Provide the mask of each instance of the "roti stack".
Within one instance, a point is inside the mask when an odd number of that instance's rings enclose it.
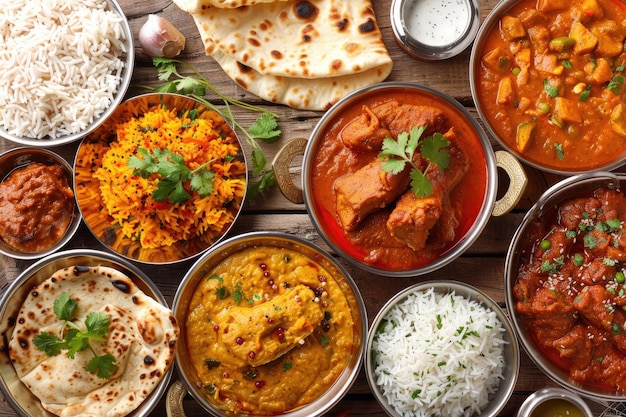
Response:
[[[126,276],[115,268],[101,267],[68,267],[55,272],[51,277],[30,291],[19,312],[9,345],[9,354],[19,378],[41,402],[45,409],[57,415],[68,416],[97,416],[118,417],[127,415],[140,405],[156,388],[173,362],[179,329],[171,311],[144,293]],[[101,312],[109,316],[110,323],[105,337],[106,341],[94,343],[92,347],[97,355],[110,354],[115,357],[115,370],[110,378],[101,378],[85,368],[94,355],[89,349],[76,353],[73,360],[64,351],[51,357],[36,347],[34,340],[37,335],[46,332],[61,336],[65,322],[57,318],[53,309],[54,302],[62,293],[66,293],[79,304],[72,320],[79,326],[91,312]]]
[[[359,88],[383,81],[391,72],[392,62],[382,38],[370,0],[277,0],[174,0],[178,6],[192,15],[202,38],[206,54],[214,58],[231,78],[244,89],[268,101],[306,110],[326,110],[345,95]]]

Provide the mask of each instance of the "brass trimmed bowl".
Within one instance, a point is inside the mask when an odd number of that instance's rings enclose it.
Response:
[[[300,253],[313,260],[327,270],[337,282],[347,299],[351,312],[353,323],[353,337],[350,355],[346,366],[329,388],[315,400],[291,410],[280,412],[281,417],[316,417],[325,414],[344,396],[354,383],[359,374],[361,362],[364,355],[365,340],[367,331],[367,317],[364,302],[356,284],[344,267],[327,253],[313,244],[299,237],[280,232],[251,232],[227,239],[203,254],[189,270],[179,285],[172,306],[177,320],[181,325],[181,332],[176,357],[176,363],[180,381],[176,381],[168,393],[168,416],[173,417],[184,417],[182,398],[188,393],[208,412],[212,415],[223,417],[243,417],[249,414],[229,411],[212,401],[199,378],[190,357],[188,336],[185,324],[192,297],[199,284],[209,277],[217,278],[211,274],[212,269],[230,256],[244,250],[265,247],[284,249]],[[283,274],[282,269],[276,268],[274,274]],[[276,412],[268,412],[265,416],[276,415]],[[240,288],[249,288],[244,281]],[[315,343],[307,340],[303,343]],[[264,371],[258,370],[259,376]]]
[[[170,264],[194,258],[224,238],[236,221],[243,207],[248,177],[246,156],[239,138],[225,119],[215,111],[194,99],[183,95],[168,93],[150,93],[134,97],[122,103],[100,127],[81,141],[74,160],[74,185],[77,202],[84,220],[92,234],[104,245],[116,253],[131,260],[149,264]],[[183,162],[190,170],[209,166],[215,176],[209,180],[214,186],[208,196],[202,197],[191,189],[190,180],[180,182],[191,198],[181,204],[174,202],[168,197],[162,201],[153,196],[165,179],[161,174],[143,174],[130,166],[130,158],[146,161],[152,158],[159,163],[173,160],[175,155],[182,156]],[[156,141],[164,148],[151,149],[147,137],[137,137],[154,130],[173,136]],[[196,122],[201,120],[213,136],[196,138]],[[172,156],[156,157],[166,146]],[[111,165],[104,167],[104,154],[111,155]],[[128,137],[126,148],[120,145],[118,137]],[[99,170],[107,175],[105,180],[97,176]],[[207,148],[213,159],[204,160]],[[172,149],[179,143],[185,150]],[[123,130],[128,125],[133,134]],[[150,245],[142,242],[145,235]],[[183,124],[183,120],[191,120],[188,125]],[[155,236],[161,240],[149,242]],[[220,154],[229,151],[234,153],[226,155]],[[144,156],[143,151],[151,153]]]
[[[308,140],[296,139],[287,144],[277,155],[273,165],[281,191],[294,202],[303,202],[317,232],[330,247],[350,263],[368,272],[389,277],[409,277],[430,273],[448,264],[465,252],[480,235],[491,216],[499,216],[511,210],[518,202],[526,186],[527,179],[523,169],[515,158],[503,151],[494,152],[487,136],[473,116],[454,99],[432,88],[412,83],[386,82],[359,89],[340,100],[319,120]],[[452,239],[430,245],[428,240],[424,248],[414,251],[405,243],[395,239],[385,228],[385,220],[396,202],[389,202],[380,210],[368,214],[354,230],[346,231],[340,222],[336,205],[334,185],[337,179],[355,173],[377,158],[377,150],[353,151],[341,143],[339,131],[350,121],[357,120],[364,104],[371,106],[383,105],[393,100],[402,104],[431,106],[443,110],[458,134],[459,140],[471,161],[469,171],[448,194],[457,206],[450,211],[462,213],[449,222],[437,221],[436,225],[456,223]],[[294,153],[300,152],[304,152],[300,193],[295,192],[284,163]],[[503,168],[511,181],[504,196],[497,200],[498,168]],[[434,225],[427,233],[436,234]]]
[[[0,154],[0,181],[4,180],[10,173],[17,169],[22,168],[32,163],[41,163],[45,165],[57,165],[62,168],[67,180],[68,185],[73,189],[73,181],[74,177],[71,165],[60,155],[53,151],[41,148],[23,147],[8,150]],[[80,211],[74,197],[74,205],[72,217],[68,226],[65,232],[59,241],[47,249],[37,252],[25,252],[17,250],[7,244],[0,238],[0,253],[13,258],[30,260],[44,257],[53,253],[59,250],[69,242],[75,234],[80,225],[81,217]]]
[[[161,304],[167,307],[167,302],[155,284],[138,268],[128,261],[116,255],[95,250],[85,249],[75,249],[55,253],[34,263],[20,274],[9,286],[3,294],[0,303],[0,390],[8,403],[21,417],[39,416],[44,417],[56,417],[43,408],[40,402],[20,380],[8,355],[8,344],[18,314],[24,299],[33,288],[50,277],[56,271],[63,268],[73,266],[105,266],[117,269],[128,277],[147,295],[151,297]],[[157,405],[161,397],[167,389],[174,367],[170,366],[154,390],[130,416],[135,417],[148,416]]]
[[[376,399],[388,415],[394,417],[402,417],[401,413],[388,401],[376,379],[375,370],[377,363],[373,346],[376,335],[392,309],[403,302],[414,293],[424,293],[432,289],[435,294],[444,295],[453,293],[466,299],[479,304],[486,309],[491,310],[500,322],[504,331],[501,337],[504,342],[502,355],[504,362],[502,370],[502,378],[496,392],[488,395],[488,404],[481,410],[480,414],[473,414],[474,416],[487,417],[495,417],[502,411],[514,391],[520,367],[520,352],[513,328],[505,312],[495,301],[482,291],[466,283],[454,281],[437,281],[433,280],[419,283],[406,288],[390,298],[377,314],[370,326],[366,347],[365,368],[368,383]],[[430,316],[430,311],[425,311],[426,315]],[[419,321],[419,317],[413,317],[414,320]],[[455,385],[451,385],[450,389],[455,389]],[[428,322],[427,326],[436,324]]]
[[[121,70],[119,85],[111,101],[98,117],[94,119],[83,129],[79,132],[56,137],[55,138],[47,137],[41,139],[17,135],[9,132],[4,127],[0,127],[0,137],[17,144],[38,147],[46,147],[66,144],[77,141],[97,128],[114,112],[116,108],[123,100],[131,82],[135,61],[135,53],[133,37],[133,33],[122,8],[117,0],[106,0],[109,10],[116,14],[121,20],[123,34],[125,38],[122,42],[125,50],[122,54],[120,58],[123,62],[124,66]]]

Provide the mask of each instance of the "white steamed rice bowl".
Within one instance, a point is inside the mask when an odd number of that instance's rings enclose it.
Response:
[[[372,344],[373,378],[387,402],[403,417],[443,416],[447,417],[468,416],[480,413],[488,403],[490,395],[496,392],[503,378],[505,341],[503,337],[505,330],[496,313],[477,302],[451,292],[446,294],[439,293],[431,289],[413,292],[387,312],[375,332]]]
[[[80,132],[100,116],[111,104],[116,93],[120,87],[122,70],[124,63],[121,57],[125,52],[124,18],[108,8],[106,0],[4,0],[0,9],[0,111],[0,126],[11,135],[38,139],[55,138]]]

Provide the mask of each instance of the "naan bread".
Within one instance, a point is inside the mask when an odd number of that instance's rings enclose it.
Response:
[[[213,57],[230,77],[245,89],[271,102],[285,104],[295,108],[314,110],[325,110],[348,93],[362,87],[382,81],[391,73],[392,62],[384,44],[375,17],[370,0],[300,0],[296,1],[277,1],[236,8],[203,7],[201,11],[192,14],[204,43],[206,54]]]
[[[208,7],[232,8],[246,6],[251,6],[260,3],[268,3],[276,1],[290,1],[288,0],[176,0],[176,4],[183,10],[190,13],[197,13]]]
[[[9,344],[9,353],[18,376],[48,411],[61,416],[103,416],[112,417],[125,416],[139,406],[156,387],[173,363],[179,329],[171,311],[144,293],[126,276],[113,268],[101,267],[71,267],[59,270],[47,280],[30,292],[19,313]],[[77,325],[82,326],[88,313],[100,311],[110,316],[110,324],[106,343],[89,342],[99,356],[110,352],[116,359],[116,370],[110,379],[102,379],[84,368],[94,355],[88,350],[78,352],[72,360],[62,351],[59,355],[49,356],[35,347],[33,338],[41,332],[50,332],[61,336],[63,322],[58,319],[53,310],[53,303],[64,291],[79,303],[75,316]]]

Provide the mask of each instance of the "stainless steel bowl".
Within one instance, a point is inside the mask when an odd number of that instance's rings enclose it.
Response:
[[[173,309],[177,320],[181,325],[181,333],[176,358],[178,372],[185,390],[207,411],[213,415],[223,417],[234,417],[239,415],[225,411],[211,401],[203,390],[188,354],[188,343],[185,327],[186,317],[191,299],[199,283],[206,278],[212,268],[234,253],[251,247],[267,246],[290,249],[301,253],[313,259],[329,271],[339,284],[348,300],[354,322],[354,336],[352,354],[346,367],[327,391],[312,402],[299,408],[280,414],[286,417],[314,417],[323,415],[331,409],[349,390],[358,376],[363,355],[367,328],[367,317],[364,303],[357,286],[346,270],[331,256],[306,240],[289,234],[269,232],[253,232],[231,238],[220,243],[201,256],[189,270],[181,282],[174,298]],[[171,417],[184,417],[181,405],[171,414]],[[179,389],[179,396],[176,400],[175,389],[170,404],[182,400],[182,394]]]
[[[452,293],[478,303],[494,312],[505,330],[502,338],[506,343],[503,348],[504,366],[502,373],[503,378],[500,382],[497,392],[489,397],[489,403],[478,416],[483,417],[494,417],[503,409],[514,391],[520,367],[520,353],[518,343],[508,317],[498,304],[487,295],[471,285],[454,281],[426,281],[406,288],[391,298],[380,310],[371,324],[366,346],[365,369],[368,383],[375,397],[388,415],[394,417],[402,416],[386,398],[376,380],[374,371],[376,366],[376,358],[372,347],[377,330],[392,308],[406,300],[411,294],[419,293],[433,289],[435,293],[442,294]]]
[[[41,163],[47,165],[58,165],[63,169],[70,187],[73,185],[73,171],[71,166],[63,157],[56,153],[47,149],[27,147],[21,147],[6,151],[0,155],[0,182],[14,170],[25,166],[31,163]],[[57,251],[67,244],[74,235],[80,225],[81,219],[80,210],[75,202],[71,221],[63,237],[55,244],[44,251],[31,253],[19,251],[11,247],[0,239],[0,253],[13,258],[22,259],[34,259],[41,258]]]
[[[487,99],[483,99],[480,74],[481,69],[485,67],[481,61],[486,52],[485,48],[489,45],[489,34],[499,28],[501,17],[512,14],[512,9],[519,6],[522,0],[503,0],[498,2],[482,22],[471,51],[469,67],[469,73],[471,93],[478,115],[482,120],[488,134],[496,140],[502,147],[528,165],[543,171],[563,175],[573,175],[588,172],[609,171],[621,166],[626,162],[626,151],[623,144],[621,149],[605,141],[602,149],[614,149],[612,154],[603,154],[601,161],[592,163],[590,158],[586,157],[585,150],[593,147],[593,134],[589,134],[590,140],[578,138],[574,132],[570,141],[571,146],[580,146],[580,157],[566,165],[564,157],[558,155],[553,146],[557,145],[554,139],[539,142],[535,147],[537,154],[542,148],[547,155],[548,148],[554,156],[550,162],[545,154],[540,158],[527,152],[519,150],[513,138],[507,138],[500,134],[501,126],[508,124],[501,108],[506,105],[500,105],[495,110],[487,109]],[[551,137],[551,133],[540,130],[542,126],[553,124],[553,120],[550,116],[554,114],[553,110],[557,104],[541,97],[542,104],[550,104],[550,110],[540,119],[547,119],[549,123],[539,122],[533,137],[545,139]],[[554,76],[533,67],[530,72],[537,77],[547,79]],[[576,77],[569,77],[575,81],[568,80],[564,81],[564,89],[574,90],[574,85],[567,84],[572,82],[586,84]],[[621,8],[620,3],[605,2],[602,7],[612,7],[616,10],[611,12],[612,16]],[[532,103],[527,113],[531,115],[538,103]],[[611,131],[609,122],[597,128]],[[600,91],[606,88],[604,84],[593,87]],[[541,27],[560,26],[549,22]],[[535,8],[535,1],[532,6],[525,8],[526,12]],[[512,134],[516,133],[516,126],[511,126]],[[522,45],[524,39],[517,39],[517,44]],[[606,99],[600,97],[595,97],[600,103]],[[614,133],[613,138],[620,138],[621,134]],[[574,3],[568,2],[566,7],[570,7]],[[570,144],[565,144],[565,158],[567,155],[566,147]],[[556,33],[547,35],[557,37]],[[578,128],[573,125],[573,132]],[[608,112],[603,109],[597,112]],[[517,96],[515,102],[521,99]],[[506,74],[513,74],[510,70]],[[602,14],[608,15],[609,11]],[[567,74],[566,69],[562,74]],[[515,69],[511,64],[511,70]],[[555,12],[551,9],[549,13]],[[496,90],[498,86],[494,83]]]
[[[395,38],[400,47],[411,56],[426,61],[436,61],[451,58],[461,53],[469,47],[474,40],[480,25],[480,9],[476,0],[451,1],[447,0],[432,1],[422,0],[392,0],[390,16],[392,27]]]
[[[479,236],[492,215],[503,215],[516,205],[526,186],[526,176],[518,162],[507,153],[503,152],[494,153],[488,138],[478,123],[459,102],[429,87],[410,83],[386,82],[357,90],[343,98],[324,114],[312,132],[304,150],[302,178],[302,186],[303,200],[313,224],[320,235],[331,248],[357,267],[378,275],[407,277],[425,274],[436,270],[451,262],[467,250]],[[316,183],[315,177],[317,166],[315,159],[319,149],[324,144],[326,133],[347,119],[355,117],[355,112],[360,110],[363,102],[368,99],[380,103],[393,98],[411,103],[416,100],[444,109],[457,120],[466,137],[475,136],[477,155],[473,156],[472,167],[485,170],[478,175],[468,175],[474,179],[481,178],[481,184],[476,186],[468,195],[474,195],[480,202],[476,215],[466,222],[470,224],[466,230],[456,232],[453,242],[449,242],[443,252],[436,257],[413,267],[400,267],[393,265],[384,265],[380,262],[366,262],[367,253],[345,238],[334,209],[326,207],[316,199],[315,191],[321,189]],[[507,173],[511,181],[507,193],[497,202],[498,173],[497,167],[503,168]],[[323,175],[331,179],[339,177],[337,172],[328,172]],[[335,191],[324,189],[324,193],[331,194]],[[463,189],[463,185],[459,184],[455,190]],[[289,175],[276,175],[284,179]]]
[[[122,58],[124,65],[120,75],[120,82],[116,92],[107,108],[95,119],[81,131],[76,133],[53,138],[47,137],[41,139],[16,135],[9,132],[5,128],[0,128],[0,137],[12,142],[22,145],[41,147],[55,146],[70,143],[78,140],[94,130],[103,123],[122,101],[130,85],[134,67],[135,59],[135,54],[133,33],[122,8],[117,0],[106,0],[109,10],[120,16],[124,38],[123,43],[125,50]]]
[[[626,393],[604,388],[594,384],[584,383],[575,380],[538,346],[526,329],[521,315],[517,312],[514,291],[520,266],[528,263],[530,247],[527,241],[531,235],[531,231],[545,219],[553,219],[556,214],[556,207],[564,202],[580,196],[588,196],[595,190],[601,187],[608,189],[616,189],[626,184],[626,174],[617,174],[604,172],[575,175],[562,180],[545,191],[528,211],[521,222],[512,238],[507,254],[505,265],[505,297],[513,327],[521,345],[538,368],[551,379],[561,386],[581,396],[602,402],[626,402]]]
[[[8,345],[15,323],[18,314],[24,299],[34,287],[47,279],[56,271],[63,268],[73,266],[105,266],[117,269],[128,277],[146,294],[167,307],[167,303],[160,291],[152,281],[139,269],[131,263],[115,255],[94,250],[76,249],[56,253],[38,261],[21,273],[10,285],[3,294],[0,303],[0,390],[11,407],[22,417],[40,416],[45,417],[55,417],[53,414],[42,408],[41,403],[19,379],[8,355]],[[130,416],[136,417],[149,415],[156,406],[167,387],[173,371],[172,365],[151,394]]]
[[[552,401],[564,401],[570,405],[577,408],[582,413],[583,417],[593,417],[593,414],[586,402],[579,396],[568,390],[561,388],[545,388],[531,394],[523,403],[519,410],[518,409],[517,417],[534,417],[539,415],[541,407]]]

